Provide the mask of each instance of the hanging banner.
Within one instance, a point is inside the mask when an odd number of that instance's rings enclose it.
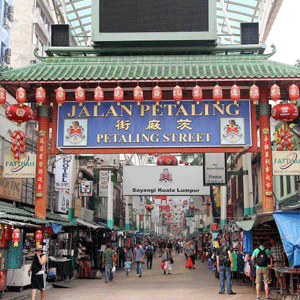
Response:
[[[99,174],[99,196],[102,197],[107,197],[108,195],[108,190],[109,172],[107,171],[100,171]]]
[[[10,153],[6,153],[4,156],[4,168],[3,177],[6,178],[35,178],[36,176],[36,154],[34,154],[26,153],[25,155],[21,156],[19,160],[17,161],[14,160],[14,156]]]
[[[210,187],[203,187],[203,166],[187,166],[183,167],[177,166],[167,166],[145,167],[124,166],[123,171],[123,195],[167,195],[171,196],[188,195],[190,196],[195,195],[210,195]]]
[[[86,102],[81,106],[76,102],[67,102],[58,108],[58,128],[63,130],[57,130],[57,148],[120,148],[121,152],[123,148],[154,147],[164,148],[169,147],[243,147],[247,145],[252,146],[251,133],[250,100],[241,100],[236,104],[230,100],[223,100],[218,104],[212,100],[203,100],[198,106],[193,100],[186,100],[177,105],[172,101],[165,101],[161,104],[155,105],[154,101],[145,101],[139,106],[133,101],[124,101],[119,105],[113,101],[105,101],[99,106],[94,102]]]
[[[272,151],[272,157],[273,175],[300,175],[300,151]]]
[[[70,155],[58,155],[56,156],[55,167],[55,189],[70,189],[70,181],[73,175],[73,163],[72,156]]]
[[[226,158],[225,153],[204,153],[204,185],[214,185],[212,186],[221,185],[226,185],[227,183],[227,177]]]

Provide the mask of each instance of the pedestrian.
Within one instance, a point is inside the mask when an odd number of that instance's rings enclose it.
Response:
[[[124,264],[124,268],[126,273],[126,276],[129,276],[130,268],[132,263],[133,262],[128,259],[130,258],[127,258]]]
[[[287,288],[285,276],[285,273],[276,271],[277,268],[282,269],[285,267],[285,253],[282,244],[278,243],[276,239],[277,238],[270,238],[271,250],[271,251],[273,258],[273,266],[275,269],[275,275],[278,282],[277,283],[279,287],[282,292]]]
[[[195,269],[195,248],[192,242],[190,240],[187,244],[185,249],[186,257],[191,257],[191,259],[193,263],[194,267],[192,268]]]
[[[136,246],[133,251],[133,259],[136,263],[136,267],[137,277],[141,277],[142,275],[142,264],[144,261],[145,255],[145,251],[139,243],[137,242]]]
[[[113,274],[112,270],[114,266],[116,266],[117,257],[116,252],[112,249],[112,245],[109,243],[108,243],[104,252],[103,251],[102,262],[102,268],[105,268],[105,283],[108,283],[108,281],[112,282],[113,280]]]
[[[219,294],[225,294],[225,278],[226,276],[227,284],[227,291],[228,295],[233,295],[237,294],[232,291],[231,275],[231,271],[233,267],[233,263],[231,253],[230,247],[226,246],[226,242],[223,238],[221,241],[221,246],[217,251],[217,271],[219,272],[220,282],[220,290]]]
[[[150,241],[149,244],[146,246],[145,250],[147,261],[147,267],[148,269],[152,269],[152,265],[153,257],[154,248],[152,244],[151,243]]]
[[[270,250],[265,248],[265,242],[266,241],[262,240],[259,247],[255,249],[253,253],[251,258],[252,262],[256,264],[256,299],[260,299],[260,287],[263,276],[266,296],[266,300],[270,299],[269,290],[269,285],[271,282],[270,273],[270,269],[273,266],[273,259],[272,254]],[[270,262],[270,268],[269,267],[269,260]]]
[[[164,274],[171,274],[172,270],[172,265],[174,261],[172,254],[173,246],[171,242],[169,241],[165,250],[163,257],[165,263],[164,270]]]
[[[133,258],[132,249],[130,248],[125,247],[124,250],[124,258],[126,262],[128,257],[131,262]]]
[[[37,289],[41,291],[41,300],[45,299],[46,287],[46,276],[45,265],[47,261],[47,256],[43,253],[43,249],[42,245],[37,245],[35,249],[35,253],[32,264],[31,265],[28,272],[28,276],[32,275],[31,276],[31,284],[32,288],[31,295],[31,299],[33,300],[37,299],[36,298]]]

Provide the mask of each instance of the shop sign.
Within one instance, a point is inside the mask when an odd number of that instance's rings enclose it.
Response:
[[[4,178],[3,175],[3,167],[0,167],[0,198],[1,198],[14,201],[21,202],[22,192],[22,179],[14,179]]]
[[[100,171],[99,174],[99,196],[102,197],[107,197],[108,195],[108,190],[109,172],[107,171]]]
[[[186,196],[203,195],[210,195],[210,188],[203,186],[203,166],[166,166],[146,167],[124,166],[123,173],[123,195],[148,195],[152,196],[157,195],[163,195],[176,196],[182,195]]]
[[[67,102],[58,108],[58,128],[63,130],[57,130],[57,148],[118,148],[121,152],[125,148],[134,148],[197,147],[243,147],[247,145],[252,146],[251,133],[250,100],[241,100],[236,104],[230,100],[223,100],[218,104],[212,100],[203,100],[198,106],[193,100],[186,100],[177,105],[172,101],[165,101],[157,105],[152,101],[145,101],[139,106],[133,101],[123,101],[121,105],[111,101],[105,101],[99,106],[93,102],[86,102],[81,106],[76,102]],[[208,127],[207,124],[214,124]]]
[[[215,188],[216,192],[216,203],[217,207],[221,207],[221,190],[219,186],[218,186]]]
[[[55,169],[55,189],[70,189],[70,181],[73,175],[73,160],[71,155],[58,155],[56,156]]]
[[[204,153],[204,185],[209,185],[207,186],[214,185],[212,186],[221,185],[226,185],[227,183],[227,175],[226,160],[225,153]]]
[[[14,160],[14,155],[11,154],[13,153],[6,153],[4,156],[4,170],[3,177],[8,178],[35,178],[36,176],[36,158],[37,158],[36,154],[34,154],[26,153],[25,155],[21,156],[19,160],[17,161]]]
[[[68,213],[69,209],[69,205],[71,200],[71,195],[63,192],[58,192],[58,196],[55,203],[55,211],[57,212],[64,213]]]
[[[272,151],[272,157],[273,175],[300,175],[300,151]]]
[[[80,183],[80,187],[79,196],[92,196],[93,182],[91,181],[84,181]]]
[[[227,204],[226,208],[227,210],[227,219],[234,219],[234,208],[232,204]]]
[[[262,141],[263,152],[262,159],[264,163],[264,176],[265,174],[264,183],[265,195],[268,196],[272,196],[273,194],[272,170],[272,165],[271,146],[269,130],[270,129],[265,128],[262,130],[263,136],[263,143]]]
[[[81,216],[81,208],[82,202],[80,198],[75,198],[74,203],[74,217],[77,218]]]
[[[47,155],[46,139],[45,132],[41,130],[39,133],[38,144],[38,154],[37,163],[36,190],[36,197],[41,198],[43,197],[44,193],[44,178],[45,176],[44,171],[48,169],[45,167]]]

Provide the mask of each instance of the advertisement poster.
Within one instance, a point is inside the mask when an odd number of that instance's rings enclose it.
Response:
[[[3,177],[6,178],[35,178],[36,176],[36,154],[25,153],[27,154],[21,156],[19,160],[17,161],[14,160],[14,155],[10,152],[11,153],[6,153],[4,156],[4,166]]]

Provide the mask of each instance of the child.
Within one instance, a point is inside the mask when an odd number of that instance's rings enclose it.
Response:
[[[129,258],[127,258],[125,264],[124,263],[125,267],[124,267],[127,277],[128,275],[129,277],[130,267],[132,263]]]

